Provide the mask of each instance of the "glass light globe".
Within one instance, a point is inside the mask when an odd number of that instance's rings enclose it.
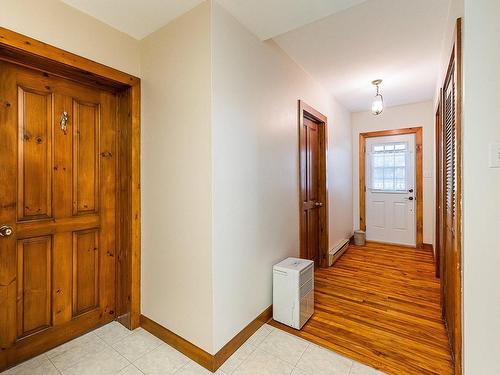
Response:
[[[382,95],[378,94],[377,94],[372,104],[372,114],[377,115],[381,114],[382,113],[384,108],[383,99]]]

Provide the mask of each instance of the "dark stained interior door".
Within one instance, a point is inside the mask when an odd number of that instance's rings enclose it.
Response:
[[[115,277],[116,149],[116,96],[112,93],[4,62],[0,62],[0,181],[0,226],[4,226],[0,242],[0,369],[37,354],[115,318]]]
[[[315,266],[319,266],[320,258],[321,227],[320,220],[320,210],[323,205],[320,196],[320,159],[321,155],[320,144],[320,125],[314,121],[304,118],[303,121],[303,128],[301,134],[301,198],[302,232],[301,241],[303,242],[301,248],[301,257],[315,262]]]

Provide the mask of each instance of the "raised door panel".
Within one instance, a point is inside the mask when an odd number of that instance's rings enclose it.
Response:
[[[309,201],[318,201],[318,194],[319,162],[319,153],[318,130],[318,124],[308,120],[304,120],[304,122],[307,122],[307,192]]]
[[[18,241],[17,260],[18,258],[17,286],[18,294],[17,299],[18,303],[17,308],[17,325],[18,339],[47,328],[51,325],[51,286],[52,264],[52,240],[51,236],[43,236]]]
[[[376,228],[385,229],[386,227],[386,201],[377,201],[375,200],[371,202],[371,212],[367,213],[371,216],[369,221],[370,225]]]
[[[48,218],[52,218],[52,159],[53,93],[36,91],[27,88],[19,87],[18,92],[18,191],[18,221]]]
[[[398,230],[406,231],[406,230],[410,229],[408,223],[408,211],[409,209],[407,203],[403,202],[393,202],[393,229]]]
[[[75,100],[73,102],[73,172],[73,215],[89,214],[98,212],[99,196],[99,139],[100,117],[100,108],[99,104],[82,102]]]
[[[81,231],[73,233],[73,316],[77,316],[81,314],[99,307],[99,236],[97,228],[91,230]]]

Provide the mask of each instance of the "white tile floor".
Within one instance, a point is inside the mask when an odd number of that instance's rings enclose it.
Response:
[[[115,321],[96,330],[53,349],[48,352],[6,371],[1,374],[32,375],[115,375],[162,375],[166,374],[187,375],[207,375],[211,373],[146,331],[140,328],[131,332]],[[374,375],[382,373],[265,324],[242,346],[230,357],[216,373],[222,375],[328,375]]]

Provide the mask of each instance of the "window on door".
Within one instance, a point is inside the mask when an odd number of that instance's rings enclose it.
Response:
[[[373,144],[371,152],[371,176],[372,190],[391,192],[407,191],[407,181],[406,176],[408,156],[408,146],[406,142],[395,143]]]

